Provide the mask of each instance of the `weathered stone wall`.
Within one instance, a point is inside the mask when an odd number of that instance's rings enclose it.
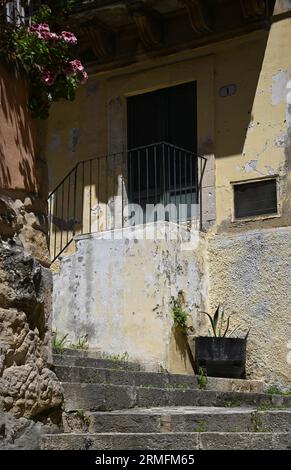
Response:
[[[33,235],[27,246],[27,238],[22,242],[22,229],[32,230],[26,222],[35,213],[26,211],[27,207],[19,199],[15,201],[0,194],[1,211],[0,218],[0,228],[2,235],[2,239],[0,243],[0,361],[0,401],[2,409],[9,411],[17,416],[34,417],[41,415],[51,408],[55,408],[60,402],[60,388],[55,376],[47,367],[47,363],[51,361],[50,353],[51,349],[50,341],[51,283],[51,274],[49,269],[45,267],[30,254],[27,248],[38,237]]]
[[[51,352],[51,293],[52,285],[47,244],[47,230],[45,178],[40,177],[42,169],[46,165],[38,165],[38,160],[35,156],[37,151],[36,127],[27,110],[27,88],[19,73],[1,64],[0,69],[0,97],[1,101],[0,118],[0,302],[0,448],[21,448],[32,449],[38,447],[38,437],[41,432],[51,428],[44,425],[52,420],[57,422],[62,398],[61,387],[54,373],[49,368],[52,361]]]
[[[247,351],[247,374],[250,378],[263,379],[267,383],[285,387],[291,387],[291,362],[288,358],[291,344],[291,319],[290,315],[291,295],[290,283],[291,275],[291,227],[251,231],[241,234],[223,234],[213,236],[209,241],[207,250],[209,277],[209,307],[212,312],[219,303],[223,304],[227,314],[235,313],[231,320],[231,327],[241,324],[241,330],[245,332],[250,328]]]

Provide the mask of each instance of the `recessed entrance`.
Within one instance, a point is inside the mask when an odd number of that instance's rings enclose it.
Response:
[[[196,81],[131,97],[127,100],[128,138],[128,184],[129,202],[139,204],[144,210],[147,204],[161,204],[165,206],[171,203],[176,207],[178,220],[191,217],[191,206],[197,202],[197,104]],[[184,205],[182,210],[180,205]]]

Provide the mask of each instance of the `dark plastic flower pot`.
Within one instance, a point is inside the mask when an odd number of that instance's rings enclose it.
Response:
[[[206,337],[197,337],[195,340],[195,363],[196,373],[198,373],[200,367],[206,369],[208,376],[213,377],[236,378],[245,378],[246,356],[246,339],[236,338]]]

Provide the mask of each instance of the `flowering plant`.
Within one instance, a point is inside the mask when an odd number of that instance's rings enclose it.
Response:
[[[80,60],[72,58],[71,50],[77,43],[77,38],[73,33],[62,29],[62,27],[55,21],[58,20],[50,7],[46,5],[39,10],[38,14],[34,17],[30,26],[23,25],[14,25],[12,32],[12,39],[10,39],[10,48],[12,46],[14,58],[25,68],[30,81],[31,89],[29,101],[29,105],[34,117],[39,117],[44,118],[48,117],[51,102],[60,100],[61,98],[72,101],[75,97],[76,91],[80,84],[84,84],[87,80],[88,76]],[[51,24],[58,29],[53,32]]]

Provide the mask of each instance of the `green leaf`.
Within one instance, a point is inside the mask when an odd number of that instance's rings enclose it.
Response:
[[[217,336],[216,332],[217,330],[217,324],[219,319],[220,305],[221,304],[219,304],[216,310],[213,318],[213,322],[215,331],[215,336]]]
[[[223,335],[223,337],[226,337],[226,335],[228,331],[230,323],[230,315],[227,319],[227,323],[225,331]]]
[[[233,333],[239,329],[240,329],[241,325],[237,325],[228,335],[229,338]]]
[[[216,330],[213,319],[212,318],[210,314],[206,312],[202,311],[201,313],[203,313],[207,315],[211,324],[211,325],[213,332],[213,333],[216,338],[217,334],[216,336]]]
[[[219,337],[221,337],[222,331],[223,322],[224,318],[224,309],[225,308],[221,307],[222,313],[221,312],[220,326],[218,334]]]

